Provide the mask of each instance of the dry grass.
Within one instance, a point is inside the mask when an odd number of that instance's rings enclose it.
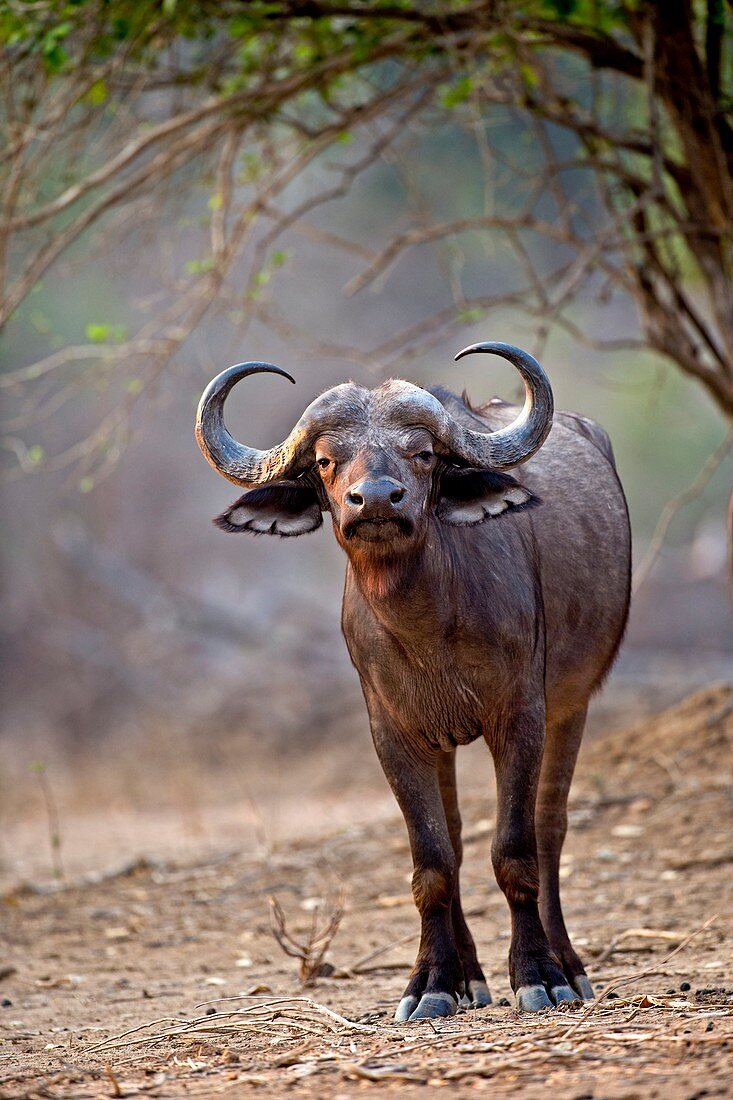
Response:
[[[670,962],[715,921],[714,916],[687,937],[654,968],[620,977],[606,987],[597,1001],[583,1008],[518,1020],[513,1017],[499,1025],[478,1024],[484,1014],[466,1014],[459,1018],[411,1028],[383,1022],[378,1026],[348,1019],[307,997],[273,998],[250,996],[214,999],[197,1008],[238,1000],[247,1002],[241,1007],[215,1011],[189,1019],[155,1020],[106,1039],[87,1049],[88,1054],[116,1055],[116,1066],[128,1065],[170,1045],[196,1048],[192,1068],[217,1072],[217,1056],[206,1055],[212,1039],[224,1044],[229,1056],[238,1039],[246,1039],[250,1056],[257,1057],[258,1067],[237,1073],[237,1082],[264,1084],[264,1075],[287,1067],[293,1079],[320,1074],[332,1079],[428,1083],[499,1078],[518,1073],[527,1080],[551,1073],[556,1065],[566,1070],[623,1061],[626,1069],[683,1046],[688,1054],[697,1047],[726,1049],[733,1036],[733,997],[718,1004],[700,1003],[680,994],[660,995],[642,994],[609,1002],[618,989],[663,973]],[[144,1052],[120,1058],[117,1052],[132,1049]],[[711,1020],[718,1024],[717,1034],[706,1026]]]
[[[419,931],[408,890],[409,854],[399,818],[356,826],[313,841],[291,841],[258,856],[227,855],[187,864],[141,861],[45,892],[22,888],[6,892],[2,913],[10,963],[0,971],[1,992],[13,1003],[0,1011],[6,1065],[0,1073],[0,1097],[94,1100],[101,1097],[314,1096],[337,1099],[374,1089],[424,1097],[424,1087],[450,1087],[456,1095],[486,1094],[609,1098],[727,1096],[733,1034],[733,978],[730,957],[731,879],[724,859],[730,844],[733,689],[712,688],[650,722],[590,746],[581,764],[571,812],[575,822],[563,867],[566,908],[573,933],[600,998],[582,1009],[522,1017],[499,1001],[509,994],[506,977],[507,917],[502,895],[486,882],[491,805],[472,794],[467,801],[466,905],[496,1002],[489,1009],[412,1025],[394,1025],[390,1018],[405,981]],[[303,996],[298,965],[273,944],[267,898],[287,894],[288,943],[328,949],[334,972],[318,979],[312,996]],[[334,918],[335,881],[343,891],[343,913]]]

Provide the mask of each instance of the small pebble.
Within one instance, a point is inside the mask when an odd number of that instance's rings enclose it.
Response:
[[[206,1009],[206,1015],[208,1016],[216,1014],[216,1008],[212,1006],[210,1006],[210,1007]]]
[[[673,987],[666,990],[668,996],[669,995],[673,995],[677,992],[675,988]]]
[[[706,1028],[706,1032],[709,1032],[713,1030],[713,1022],[714,1021],[710,1020],[707,1025]]]
[[[685,981],[680,984],[680,989],[682,992],[686,992],[690,991],[691,987],[690,983]]]
[[[0,1005],[3,1007],[10,1007],[12,1006],[12,1002],[9,998],[5,997],[0,1001]]]
[[[596,990],[600,991],[604,989],[606,984],[602,983],[596,983]]]
[[[612,991],[607,994],[607,998],[610,999],[618,999],[619,995],[615,992]]]
[[[508,1007],[510,1006],[510,1002],[507,998],[503,997],[498,1001],[498,1006],[503,1007]]]

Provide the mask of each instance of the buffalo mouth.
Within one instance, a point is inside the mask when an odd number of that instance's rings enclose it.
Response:
[[[412,522],[405,517],[394,516],[389,518],[377,517],[367,519],[353,520],[345,525],[343,532],[344,536],[347,540],[361,540],[372,543],[381,542],[393,542],[399,539],[408,538],[413,534],[414,526]]]

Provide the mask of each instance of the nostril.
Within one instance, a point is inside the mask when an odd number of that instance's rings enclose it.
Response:
[[[405,488],[401,486],[393,490],[390,494],[390,501],[395,504],[400,502],[404,496],[405,492]]]
[[[363,496],[356,492],[351,491],[347,493],[347,502],[352,505],[359,507],[363,505],[364,501]]]

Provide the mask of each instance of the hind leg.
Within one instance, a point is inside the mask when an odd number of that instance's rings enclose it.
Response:
[[[465,919],[460,898],[459,871],[462,861],[461,820],[457,797],[455,770],[455,752],[442,752],[438,754],[437,766],[441,797],[456,862],[456,883],[451,908],[452,923],[457,946],[464,972],[465,990],[465,1002],[472,1008],[486,1007],[493,1002],[482,968],[478,960],[474,941]]]
[[[583,964],[572,946],[564,921],[560,896],[559,873],[560,857],[567,829],[567,805],[568,795],[586,720],[587,707],[558,723],[548,723],[535,812],[540,881],[539,907],[541,919],[553,953],[560,963],[572,987],[587,1001],[595,998]]]

